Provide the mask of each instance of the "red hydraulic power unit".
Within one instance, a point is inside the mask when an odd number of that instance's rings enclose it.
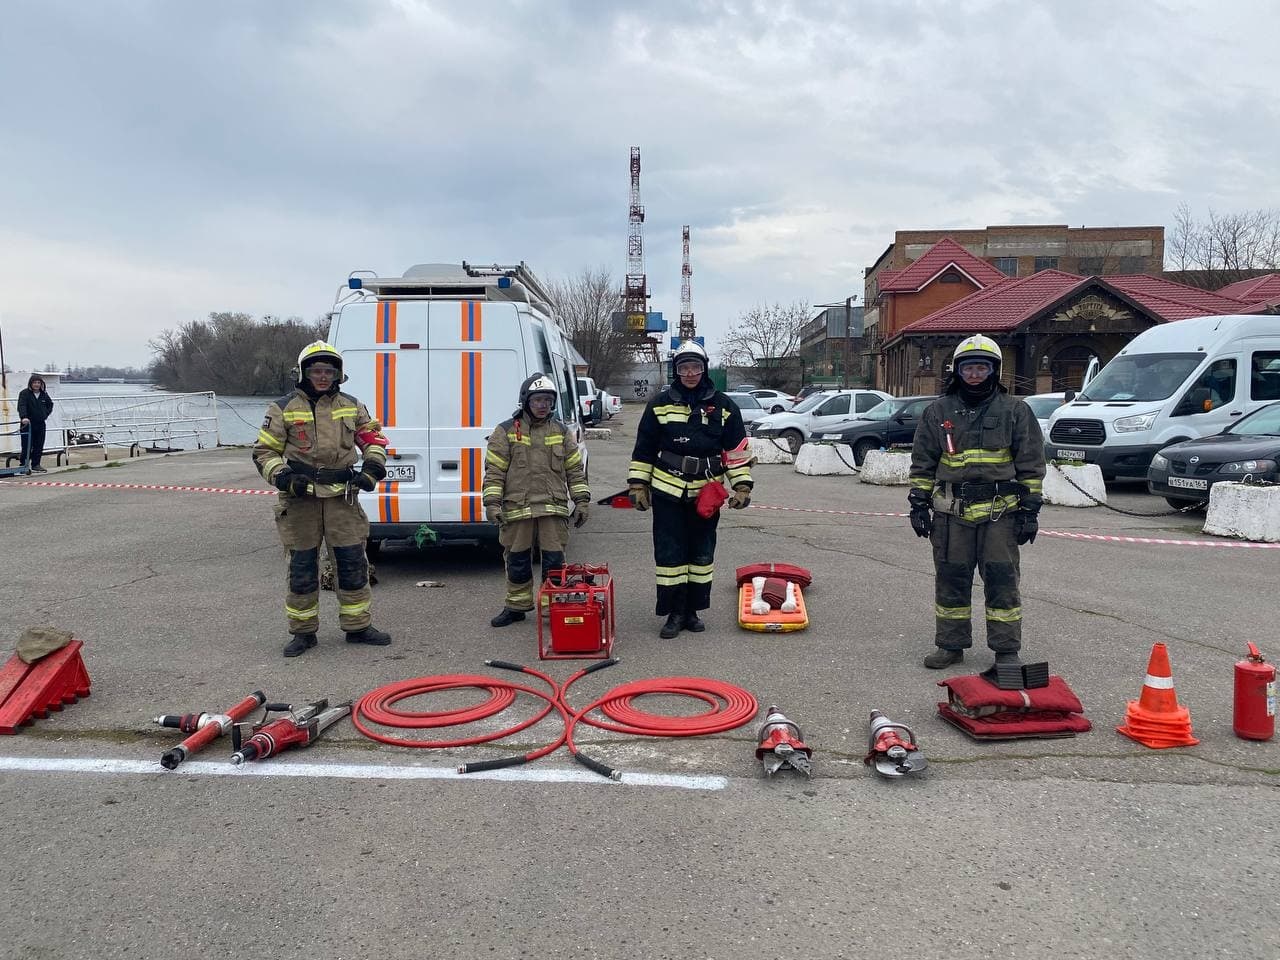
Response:
[[[571,564],[552,571],[538,591],[538,610],[548,612],[544,631],[544,617],[538,617],[539,654],[541,659],[604,659],[610,657],[615,635],[615,608],[613,582],[607,565]]]

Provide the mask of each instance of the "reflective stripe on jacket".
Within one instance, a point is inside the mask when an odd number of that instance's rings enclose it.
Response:
[[[591,498],[585,475],[582,452],[569,428],[555,417],[534,423],[524,412],[498,425],[488,439],[481,499],[486,506],[501,505],[505,521],[512,521],[547,515],[569,516],[568,502],[587,503]]]
[[[969,408],[957,394],[948,394],[931,403],[924,412],[913,442],[910,486],[933,496],[934,509],[974,523],[1000,517],[1008,510],[1017,509],[1024,495],[1039,502],[1046,469],[1043,437],[1037,419],[1026,403],[999,390],[987,404]],[[979,500],[960,499],[955,484],[1012,481],[1022,483],[1026,493],[1002,493]],[[950,449],[947,444],[947,433],[952,437]]]
[[[749,464],[713,472],[711,476],[688,476],[659,459],[660,452],[704,460],[721,456],[724,451],[736,449],[747,437],[740,412],[732,400],[718,391],[705,378],[692,397],[686,398],[684,391],[672,385],[666,388],[647,404],[639,425],[627,481],[649,483],[653,490],[677,498],[694,495],[711,480],[723,479],[731,488],[739,484],[753,485]]]
[[[381,426],[355,397],[340,392],[321,396],[313,402],[300,387],[269,406],[253,449],[253,459],[261,475],[270,483],[290,459],[318,469],[336,469],[353,466],[360,458],[386,463],[386,447],[375,443],[368,443],[362,451],[357,441],[357,435],[373,434],[385,444]],[[317,497],[329,497],[343,495],[346,484],[317,484],[314,489]]]

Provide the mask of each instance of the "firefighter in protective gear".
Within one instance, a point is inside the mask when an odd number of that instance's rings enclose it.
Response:
[[[708,355],[696,341],[688,340],[679,346],[672,357],[674,380],[648,403],[639,425],[628,476],[629,493],[635,510],[653,509],[653,537],[657,584],[656,614],[667,618],[658,635],[665,639],[675,638],[682,629],[699,633],[706,628],[697,611],[709,608],[719,511],[704,519],[697,511],[697,496],[705,485],[725,479],[733,491],[727,505],[740,510],[749,504],[753,487],[743,419],[734,402],[716,389],[708,375]]]
[[[275,509],[276,529],[289,555],[285,611],[291,638],[283,653],[287,657],[298,656],[316,644],[319,621],[319,548],[323,539],[336,570],[339,622],[349,643],[389,645],[391,636],[371,626],[371,601],[365,545],[369,530],[368,518],[359,503],[357,491],[373,491],[385,474],[387,440],[379,424],[356,398],[338,390],[344,379],[342,357],[332,345],[318,340],[304,347],[298,357],[299,378],[295,390],[270,405],[253,449],[253,459],[260,474],[281,491]]]
[[[925,409],[913,443],[909,496],[911,526],[918,536],[931,538],[935,569],[936,649],[924,659],[925,666],[935,670],[960,662],[972,644],[971,598],[975,568],[983,580],[988,644],[998,662],[1019,662],[1022,621],[1019,587],[1019,547],[1035,540],[1046,468],[1042,432],[1029,405],[1011,396],[1000,382],[1001,352],[997,343],[983,335],[965,338],[954,351],[951,376],[941,397]]]
[[[506,587],[503,609],[489,621],[494,628],[521,621],[534,606],[532,548],[536,542],[540,548],[543,581],[552,570],[563,566],[569,534],[569,501],[576,503],[575,527],[583,526],[589,513],[590,493],[585,476],[582,451],[569,427],[553,415],[558,391],[551,377],[537,372],[523,383],[519,392],[519,409],[496,427],[487,444],[482,492],[487,521],[498,524],[506,572]]]

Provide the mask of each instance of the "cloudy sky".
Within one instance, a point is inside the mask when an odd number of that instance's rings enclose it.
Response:
[[[528,262],[545,280],[601,265],[625,273],[629,146],[642,147],[646,261],[655,309],[679,318],[680,225],[693,227],[693,310],[712,346],[741,312],[762,301],[833,301],[862,290],[861,275],[900,230],[1024,223],[1168,226],[1183,201],[1197,214],[1280,207],[1280,128],[1274,57],[1280,10],[1271,0],[1180,2],[985,0],[896,2],[429,2],[425,0],[256,0],[177,4],[171,0],[6,0],[0,41],[0,325],[9,366],[148,363],[148,341],[162,330],[218,310],[318,318],[353,268],[395,276],[417,261]]]

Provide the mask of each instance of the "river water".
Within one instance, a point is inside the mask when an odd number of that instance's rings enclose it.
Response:
[[[275,397],[219,396],[217,400],[218,440],[223,445],[250,444],[254,442],[268,405]],[[136,384],[98,383],[64,383],[50,389],[50,394],[56,403],[59,397],[67,398],[144,396],[149,397],[178,397],[183,395]],[[174,446],[183,447],[182,441],[174,441]]]

